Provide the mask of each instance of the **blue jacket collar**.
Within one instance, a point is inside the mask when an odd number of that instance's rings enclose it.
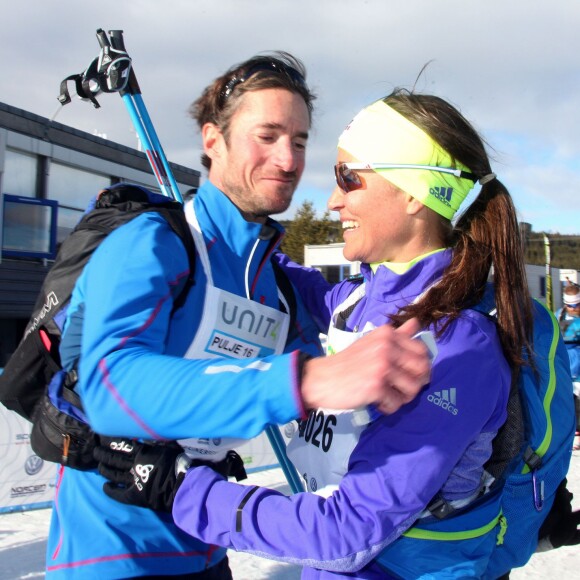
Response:
[[[274,251],[278,248],[284,233],[283,227],[269,217],[265,224],[246,221],[238,209],[222,191],[207,180],[200,188],[192,201],[196,215],[201,227],[210,260],[214,282],[220,288],[229,289],[247,277],[252,296],[256,291],[259,296],[268,296],[268,288],[272,287],[273,281],[260,275],[264,265]],[[277,302],[277,298],[270,297],[270,302]],[[253,285],[259,279],[259,288]]]

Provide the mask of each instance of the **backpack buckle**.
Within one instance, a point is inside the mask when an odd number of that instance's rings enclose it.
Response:
[[[427,506],[427,510],[429,511],[432,516],[438,519],[443,519],[447,517],[455,511],[455,508],[447,501],[443,497],[439,495]]]
[[[524,461],[531,471],[536,471],[540,466],[542,462],[542,457],[537,454],[531,447],[528,447],[525,452],[523,458]]]

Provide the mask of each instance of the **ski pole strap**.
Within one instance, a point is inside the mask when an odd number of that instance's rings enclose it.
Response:
[[[89,83],[84,80],[82,72],[81,74],[75,74],[65,78],[60,85],[60,92],[58,99],[63,106],[71,102],[70,94],[67,85],[68,81],[74,81],[77,94],[82,100],[87,100],[91,101],[95,108],[100,108],[100,105],[90,90]]]

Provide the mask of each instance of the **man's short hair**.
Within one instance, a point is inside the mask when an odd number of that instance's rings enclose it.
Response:
[[[304,100],[308,110],[310,122],[312,118],[313,102],[317,96],[306,85],[306,69],[301,61],[289,53],[280,51],[258,55],[231,67],[228,71],[214,80],[192,104],[189,109],[190,114],[196,121],[200,129],[208,122],[220,127],[227,144],[231,119],[238,108],[242,96],[248,92],[274,88],[281,88],[300,95]],[[201,158],[202,165],[209,170],[212,160],[204,153]]]

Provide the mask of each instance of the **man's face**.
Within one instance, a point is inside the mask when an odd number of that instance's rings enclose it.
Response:
[[[228,145],[220,132],[215,141],[213,148],[206,147],[206,152],[213,159],[209,176],[211,181],[227,195],[249,221],[262,221],[269,215],[283,212],[288,208],[304,169],[306,148],[309,126],[309,116],[307,106],[301,96],[283,89],[266,89],[246,93],[231,121]]]

